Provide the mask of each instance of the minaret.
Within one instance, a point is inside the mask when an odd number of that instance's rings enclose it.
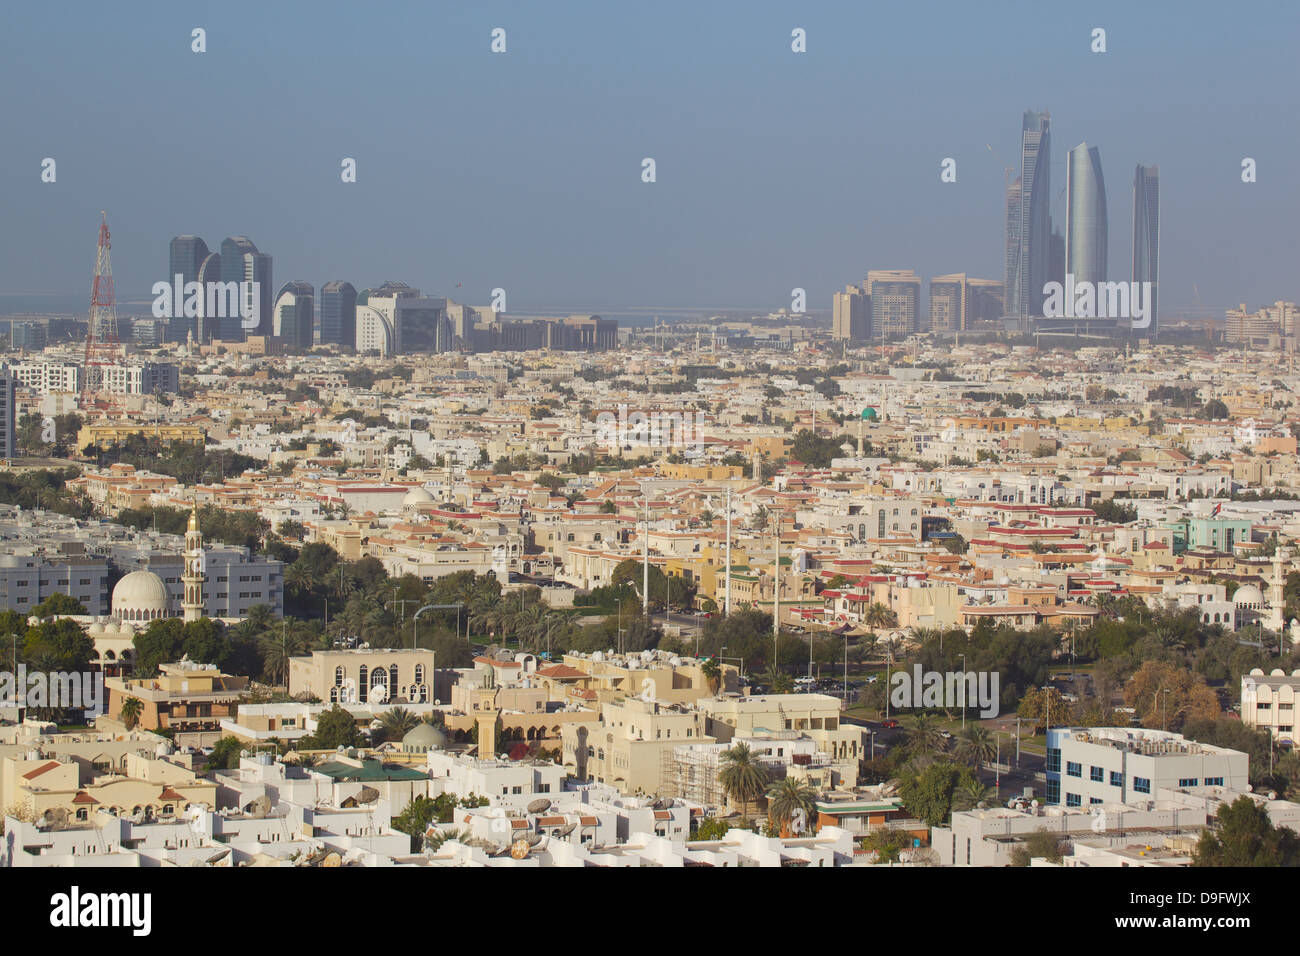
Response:
[[[184,568],[182,579],[184,588],[183,601],[183,621],[188,622],[202,619],[204,611],[203,588],[205,573],[205,556],[199,524],[196,505],[190,516],[185,539]]]

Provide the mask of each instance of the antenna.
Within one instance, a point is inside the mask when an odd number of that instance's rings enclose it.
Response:
[[[81,410],[98,410],[109,413],[122,411],[119,395],[109,390],[107,370],[119,365],[124,357],[124,351],[119,343],[114,284],[111,267],[110,248],[110,233],[107,225],[105,212],[101,210],[101,225],[99,230],[96,261],[88,326],[82,385],[79,406]]]

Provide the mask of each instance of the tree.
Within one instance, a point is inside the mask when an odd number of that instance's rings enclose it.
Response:
[[[794,777],[787,776],[772,786],[766,794],[769,804],[769,817],[780,825],[780,835],[785,838],[811,831],[812,822],[816,812],[817,791],[805,782]]]
[[[1161,660],[1147,660],[1130,679],[1125,689],[1125,703],[1133,708],[1145,727],[1179,731],[1187,720],[1212,720],[1218,718],[1221,713],[1217,698],[1201,676],[1194,674],[1189,670]]]
[[[67,615],[85,615],[89,612],[80,601],[63,592],[58,592],[51,595],[34,607],[33,613],[36,617],[45,618]]]
[[[122,704],[119,712],[119,716],[125,726],[129,730],[133,730],[137,725],[143,710],[143,704],[137,697],[128,697]]]
[[[909,724],[904,731],[905,748],[910,756],[926,756],[945,750],[945,740],[939,727],[932,716],[925,713],[918,713],[910,718]]]
[[[23,659],[36,669],[45,671],[86,672],[96,654],[93,642],[76,622],[66,617],[56,620],[46,621],[28,630],[22,646]]]
[[[732,802],[741,804],[745,810],[762,795],[768,779],[768,772],[757,760],[756,756],[748,745],[742,742],[735,745],[722,753],[723,764],[718,775],[719,782]]]
[[[407,804],[401,813],[391,819],[393,828],[408,835],[411,840],[411,852],[418,852],[426,845],[425,840],[426,831],[441,815],[441,808],[436,800],[421,796],[417,796]]]
[[[694,834],[690,837],[691,841],[714,841],[724,839],[733,825],[716,817],[705,817],[698,822]]]
[[[213,752],[207,756],[207,769],[237,769],[245,744],[234,736],[223,736],[213,746]]]
[[[355,747],[361,742],[354,718],[350,713],[335,704],[331,709],[323,711],[317,718],[317,731],[309,739],[313,745],[303,749],[335,749],[339,747]]]
[[[996,802],[998,796],[996,790],[973,778],[963,782],[955,791],[953,797],[953,810],[969,810],[989,805]]]
[[[1289,828],[1275,828],[1265,807],[1259,805],[1247,795],[1241,795],[1232,804],[1219,806],[1214,826],[1203,831],[1193,854],[1193,865],[1199,867],[1275,867],[1300,865],[1300,837]]]
[[[1068,704],[1056,688],[1050,687],[1045,690],[1037,687],[1031,687],[1022,698],[1018,711],[1020,718],[1035,721],[1036,728],[1043,725],[1060,726],[1067,720],[1069,709]]]
[[[951,813],[954,793],[962,783],[974,779],[968,769],[948,761],[941,760],[930,764],[918,772],[912,772],[905,775],[900,786],[899,794],[910,813],[931,826],[938,826],[947,821]]]
[[[701,665],[701,672],[712,694],[716,694],[720,686],[722,673],[721,667],[714,658],[710,657],[703,661]]]
[[[403,707],[394,707],[380,716],[382,734],[384,740],[393,741],[401,741],[407,733],[416,727],[420,722],[414,713]]]
[[[884,829],[876,829],[861,841],[861,845],[864,850],[875,854],[875,862],[880,863],[888,863],[899,862],[901,851],[909,846],[910,840],[906,834],[896,830]]]
[[[1025,838],[1023,842],[1012,850],[1011,865],[1018,867],[1028,867],[1032,858],[1044,858],[1053,863],[1059,863],[1063,858],[1067,841],[1045,829],[1039,828]]]
[[[998,749],[992,733],[985,727],[977,723],[972,723],[959,740],[956,750],[956,755],[977,769],[985,763],[995,759]]]

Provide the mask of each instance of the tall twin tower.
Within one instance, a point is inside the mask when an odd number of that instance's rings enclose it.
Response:
[[[1106,193],[1099,149],[1082,142],[1068,152],[1066,171],[1065,234],[1052,229],[1051,210],[1053,196],[1051,182],[1050,113],[1026,111],[1022,123],[1021,175],[1008,185],[1005,258],[1005,315],[1025,320],[1043,315],[1044,285],[1049,282],[1063,282],[1068,273],[1076,282],[1102,283],[1108,281],[1108,219]],[[1154,165],[1137,165],[1134,179],[1133,242],[1131,281],[1152,283],[1150,337],[1156,335],[1158,314],[1155,303],[1159,266],[1159,167]]]

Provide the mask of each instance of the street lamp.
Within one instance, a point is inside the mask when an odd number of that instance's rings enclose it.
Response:
[[[966,668],[966,653],[960,655],[962,662],[962,679],[961,683],[962,691],[962,730],[965,731],[966,725],[966,714],[968,686]]]

